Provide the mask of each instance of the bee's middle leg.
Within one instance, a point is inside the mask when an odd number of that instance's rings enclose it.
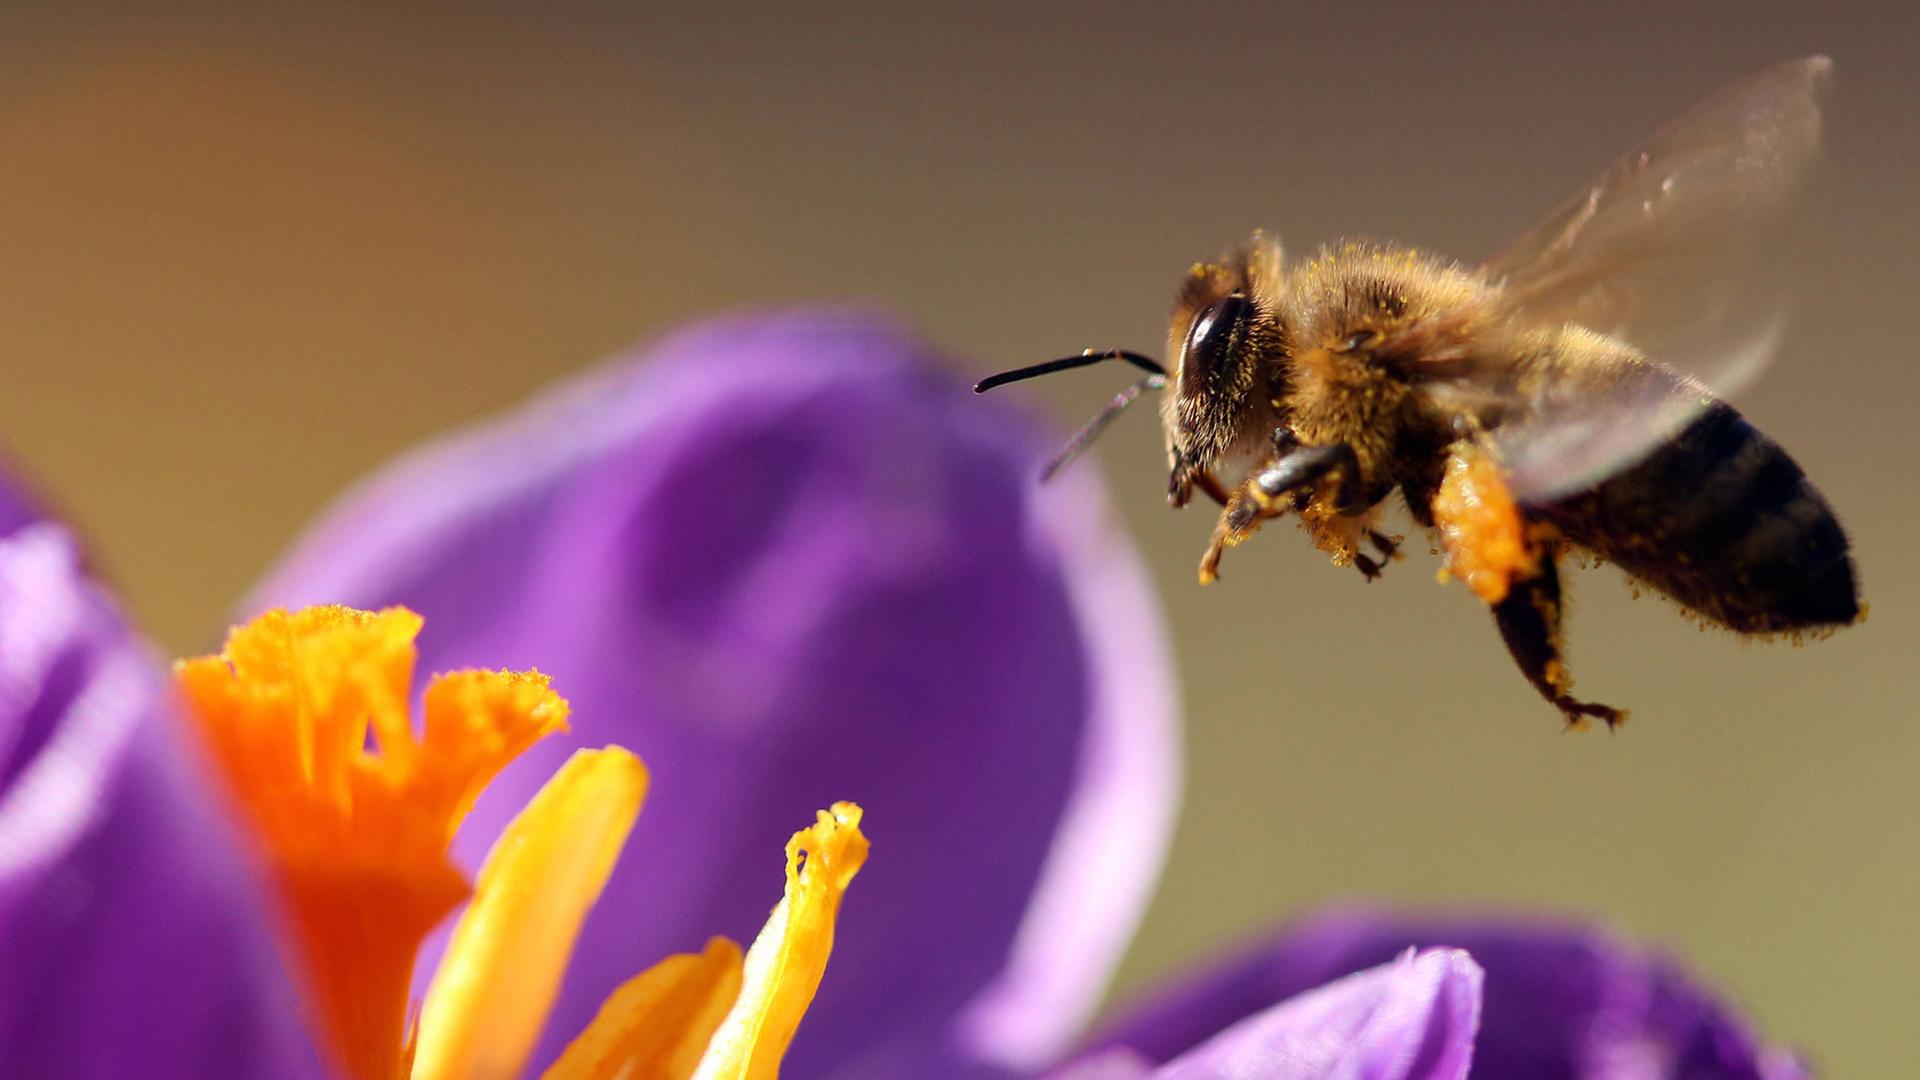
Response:
[[[1504,599],[1492,605],[1493,615],[1506,645],[1529,682],[1576,727],[1583,725],[1587,717],[1599,718],[1611,728],[1627,719],[1626,711],[1591,702],[1578,701],[1570,695],[1571,677],[1561,656],[1561,594],[1557,570],[1557,554],[1551,546],[1543,545],[1535,572],[1513,580]]]
[[[1399,559],[1399,540],[1372,529],[1366,529],[1364,536],[1381,557],[1377,560],[1363,553],[1356,552],[1353,557],[1354,566],[1362,573],[1366,580],[1370,582],[1380,577],[1385,562]]]

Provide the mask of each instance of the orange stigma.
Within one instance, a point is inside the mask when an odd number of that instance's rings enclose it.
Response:
[[[470,894],[469,883],[448,857],[449,844],[480,791],[505,765],[539,738],[566,727],[567,705],[538,673],[466,671],[436,677],[424,694],[424,725],[416,732],[409,710],[421,617],[399,607],[371,613],[337,606],[273,611],[231,631],[221,654],[178,662],[175,675],[233,799],[263,847],[316,1024],[342,1070],[355,1077],[403,1076],[409,1048],[409,991],[415,955],[424,936]]]

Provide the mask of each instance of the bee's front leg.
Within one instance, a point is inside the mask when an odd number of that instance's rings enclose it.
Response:
[[[1176,509],[1183,509],[1190,500],[1193,489],[1197,488],[1222,507],[1228,506],[1231,496],[1209,470],[1185,470],[1176,466],[1170,476],[1167,491],[1169,505]]]
[[[1195,475],[1195,484],[1211,499],[1218,505],[1224,508],[1229,505],[1231,496],[1210,471],[1203,470]]]
[[[1318,447],[1303,447],[1292,443],[1290,434],[1283,430],[1275,437],[1276,449],[1228,499],[1200,567],[1199,578],[1204,585],[1217,579],[1219,563],[1226,549],[1245,540],[1266,520],[1283,514],[1320,483],[1331,478],[1344,482],[1357,475],[1357,459],[1351,447],[1344,443]],[[1341,482],[1341,493],[1353,485]]]

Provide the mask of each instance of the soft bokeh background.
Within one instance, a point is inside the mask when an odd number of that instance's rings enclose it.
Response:
[[[1920,811],[1915,538],[1920,372],[1911,325],[1920,270],[1920,27],[1909,6],[1653,5],[1572,13],[1144,5],[938,17],[892,4],[808,14],[348,10],[148,12],[139,5],[0,9],[0,414],[6,445],[90,534],[97,559],[168,648],[198,649],[215,639],[233,599],[328,496],[400,447],[510,405],[537,386],[688,318],[744,305],[852,298],[900,310],[977,373],[1105,344],[1159,350],[1172,289],[1184,267],[1265,224],[1301,248],[1353,231],[1473,257],[1490,251],[1656,125],[1721,82],[1812,50],[1837,57],[1838,89],[1798,322],[1782,360],[1741,402],[1819,481],[1851,530],[1873,614],[1865,625],[1803,650],[1699,633],[1660,602],[1632,602],[1612,571],[1577,573],[1570,637],[1583,692],[1636,710],[1623,733],[1568,735],[1515,672],[1486,615],[1462,588],[1435,588],[1424,543],[1376,585],[1331,567],[1284,527],[1231,554],[1220,586],[1193,582],[1211,515],[1165,509],[1158,433],[1146,414],[1119,425],[1098,453],[1164,589],[1186,685],[1193,779],[1169,874],[1120,980],[1119,994],[1328,896],[1370,896],[1422,907],[1544,908],[1594,914],[1669,947],[1836,1075],[1883,1075],[1920,1057]],[[1065,376],[1024,390],[1075,424],[1125,380],[1120,370]]]

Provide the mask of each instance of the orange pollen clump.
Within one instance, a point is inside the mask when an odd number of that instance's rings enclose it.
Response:
[[[1432,504],[1433,517],[1441,532],[1446,558],[1446,573],[1461,580],[1487,604],[1496,604],[1505,599],[1516,576],[1529,576],[1538,569],[1537,557],[1527,542],[1522,518],[1497,462],[1483,449],[1467,446],[1455,450],[1448,459],[1441,487]]]
[[[355,1077],[403,1075],[407,1051],[408,992],[415,955],[423,936],[469,895],[469,883],[448,858],[448,845],[479,792],[505,765],[539,738],[566,727],[567,705],[538,673],[463,671],[436,677],[424,693],[424,723],[417,733],[408,713],[421,617],[400,607],[370,613],[341,607],[315,607],[295,611],[275,610],[231,631],[221,654],[179,661],[174,675],[244,822],[263,847],[291,937],[294,967],[304,974],[317,1030],[326,1037],[340,1069]]]

